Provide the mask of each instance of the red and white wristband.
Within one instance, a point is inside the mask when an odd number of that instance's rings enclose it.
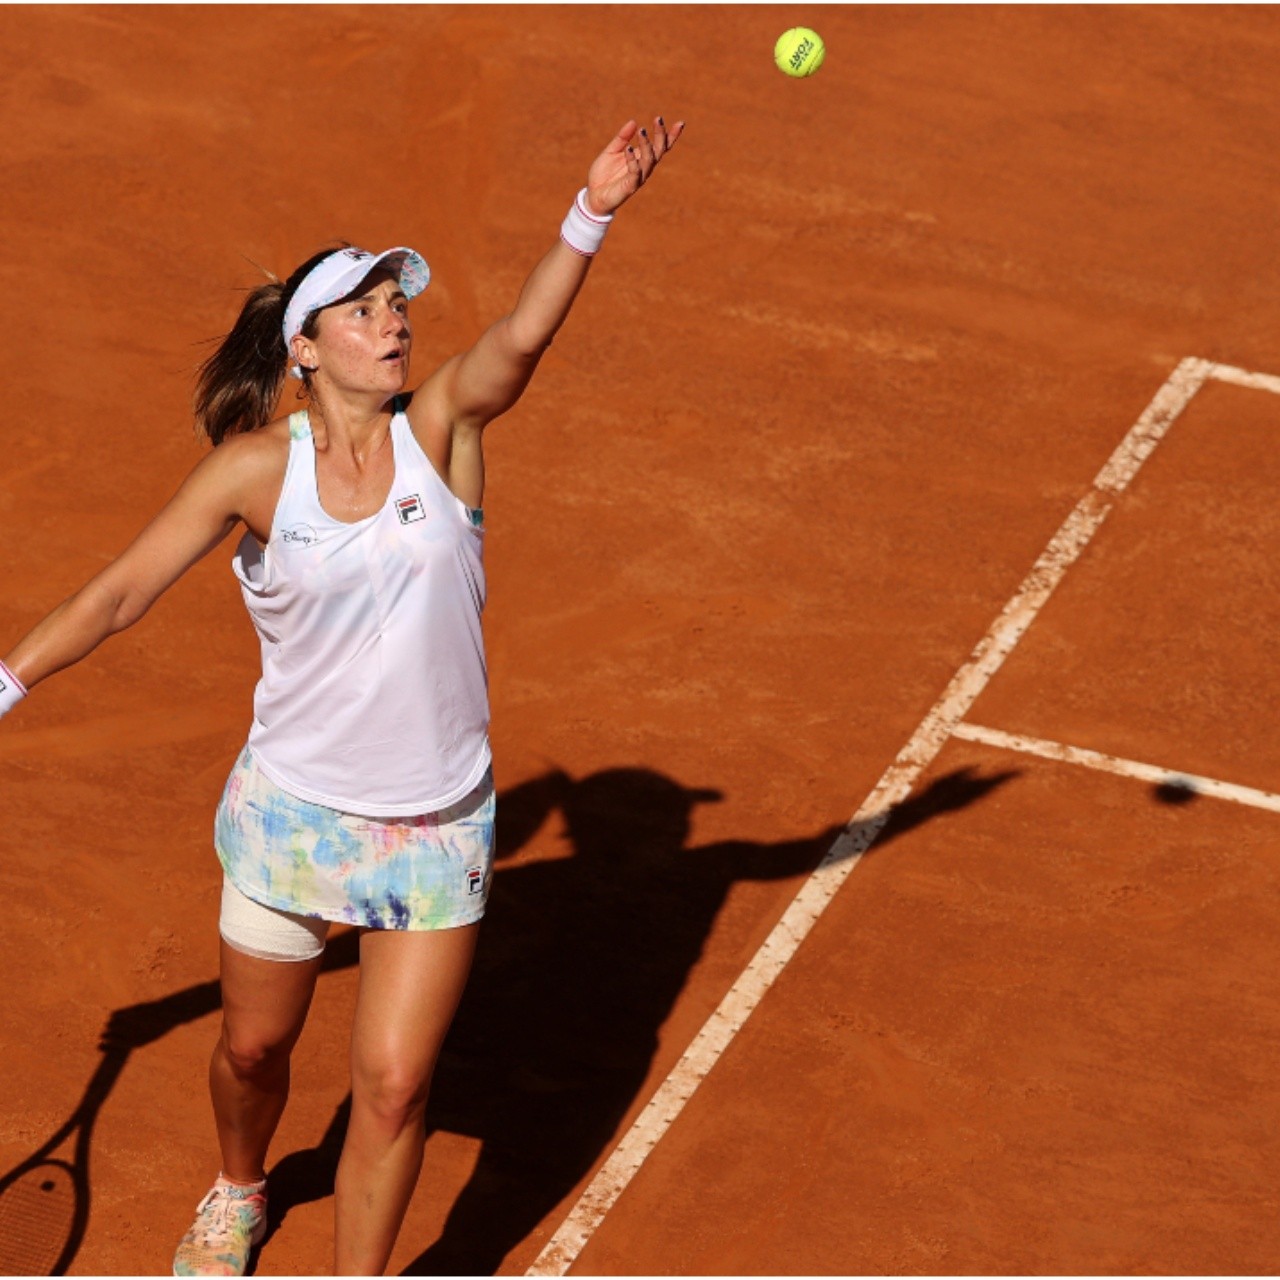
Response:
[[[614,214],[601,215],[590,212],[586,204],[587,188],[584,187],[578,194],[561,227],[561,238],[574,252],[587,257],[593,256],[600,248]]]
[[[4,664],[0,661],[0,717],[8,712],[28,694],[26,688]]]

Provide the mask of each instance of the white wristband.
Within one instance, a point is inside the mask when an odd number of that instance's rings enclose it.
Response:
[[[584,187],[578,194],[561,227],[561,238],[571,249],[583,256],[592,256],[599,250],[614,214],[602,215],[591,213],[586,206],[587,188]]]
[[[17,678],[4,664],[0,661],[0,717],[8,712],[27,695],[27,690]]]

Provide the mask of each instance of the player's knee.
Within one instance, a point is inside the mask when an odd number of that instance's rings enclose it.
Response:
[[[275,1074],[287,1065],[293,1044],[293,1038],[282,1039],[265,1035],[241,1028],[233,1028],[224,1024],[222,1039],[223,1052],[232,1071],[238,1078],[249,1080]]]
[[[417,1122],[424,1112],[430,1087],[431,1071],[392,1060],[361,1063],[353,1073],[353,1092],[355,1101],[381,1123],[390,1128],[398,1130]]]

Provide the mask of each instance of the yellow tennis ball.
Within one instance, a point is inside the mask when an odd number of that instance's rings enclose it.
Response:
[[[822,65],[825,55],[825,45],[820,36],[810,28],[798,27],[787,30],[779,37],[775,45],[774,54],[775,64],[786,74],[793,77],[802,77],[814,74]]]

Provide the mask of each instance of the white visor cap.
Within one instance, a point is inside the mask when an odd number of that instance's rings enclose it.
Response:
[[[376,269],[381,268],[398,273],[400,287],[407,298],[414,298],[429,285],[430,269],[424,257],[408,247],[396,247],[377,255],[356,247],[348,247],[334,252],[317,264],[305,277],[294,294],[286,310],[282,328],[286,348],[291,353],[291,339],[300,332],[308,316],[315,311],[335,303],[353,292],[363,279]],[[294,377],[302,378],[302,369],[293,363],[289,369]]]

